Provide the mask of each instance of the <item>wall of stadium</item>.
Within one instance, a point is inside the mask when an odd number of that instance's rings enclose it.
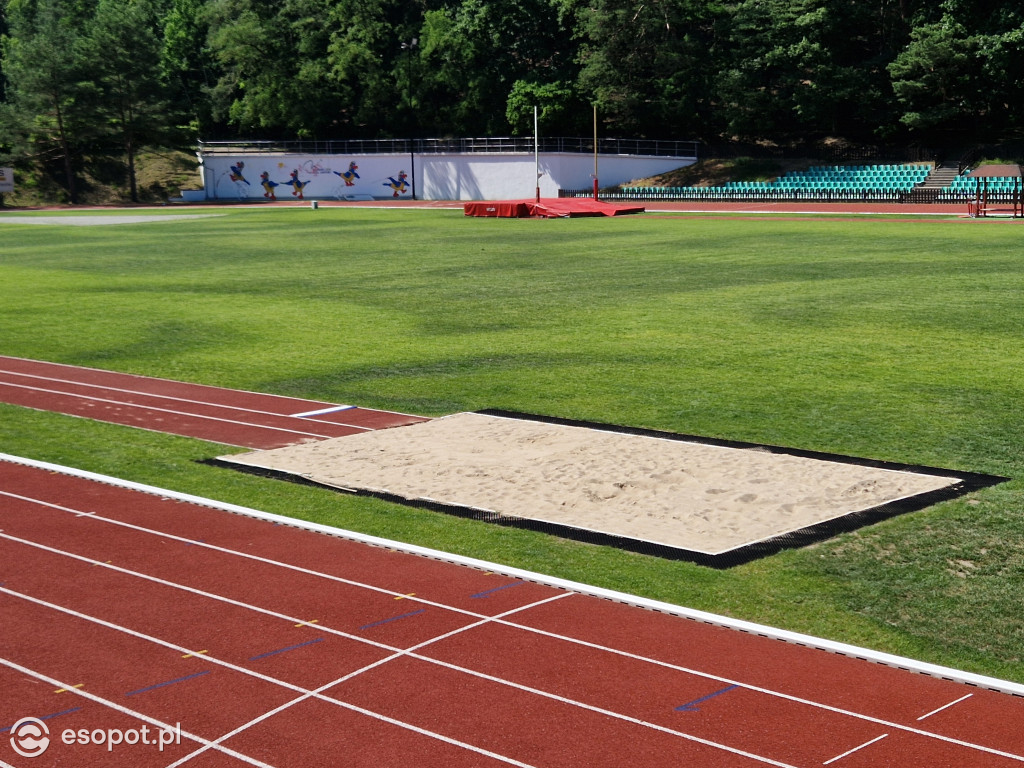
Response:
[[[203,183],[202,200],[381,199],[456,200],[460,201],[532,198],[538,185],[535,174],[539,166],[541,196],[556,197],[560,189],[588,189],[593,187],[594,156],[581,153],[540,153],[537,163],[533,154],[515,153],[312,155],[244,151],[233,153],[199,153]],[[662,173],[697,162],[695,157],[679,157],[599,154],[598,173],[601,187],[616,185]]]

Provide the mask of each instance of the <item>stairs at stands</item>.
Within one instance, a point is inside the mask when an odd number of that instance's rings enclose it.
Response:
[[[959,166],[955,163],[943,163],[935,166],[924,181],[920,188],[923,189],[941,189],[950,186],[959,174]]]
[[[923,182],[908,192],[901,200],[905,203],[917,203],[930,204],[935,202],[944,189],[948,188],[959,175],[959,166],[955,163],[940,163],[933,168]]]

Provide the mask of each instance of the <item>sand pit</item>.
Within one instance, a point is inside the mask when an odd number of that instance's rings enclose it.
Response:
[[[755,447],[733,447],[478,413],[462,413],[418,424],[265,451],[222,457],[221,462],[296,476],[341,489],[382,494],[416,502],[435,502],[508,519],[526,520],[644,542],[713,557],[861,512],[955,487],[963,478],[812,458]]]

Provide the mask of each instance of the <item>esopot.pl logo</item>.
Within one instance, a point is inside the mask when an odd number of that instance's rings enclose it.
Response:
[[[10,742],[13,749],[20,755],[27,758],[33,758],[41,755],[49,748],[50,741],[48,728],[42,720],[32,717],[21,718],[11,729]]]

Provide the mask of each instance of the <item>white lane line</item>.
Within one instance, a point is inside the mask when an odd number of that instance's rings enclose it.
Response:
[[[193,658],[284,688],[303,695],[303,699],[313,696],[318,699],[384,722],[433,738],[516,765],[524,765],[513,760],[454,739],[352,704],[323,694],[323,690],[340,682],[336,681],[313,691],[229,662],[206,653],[199,655],[185,647],[99,618],[22,593],[0,587],[0,592],[55,611],[167,648],[176,652],[193,654]],[[389,648],[380,644],[374,644],[384,648]],[[351,672],[346,678],[355,674]],[[218,742],[227,737],[221,737]]]
[[[19,376],[38,380],[144,396],[166,400],[213,407],[283,418],[304,418],[308,421],[349,427],[365,430],[371,430],[371,428],[360,425],[337,422],[325,422],[310,417],[317,415],[358,408],[353,405],[336,405],[303,413],[293,414],[230,405],[209,401],[154,393],[138,389],[132,389],[35,374],[0,369],[0,375]],[[250,392],[243,390],[218,389],[222,392],[253,395],[292,400],[296,399],[277,395]],[[380,412],[404,416],[408,414],[386,411]],[[170,382],[172,383],[189,385],[184,382]],[[152,379],[156,381],[171,381],[162,379]],[[193,385],[199,387],[204,387],[207,385]],[[145,381],[149,377],[142,377]],[[75,394],[68,392],[69,396]]]
[[[412,602],[451,611],[475,618],[486,618],[488,615],[430,600],[417,596],[338,576],[240,551],[185,537],[156,529],[152,529],[115,519],[102,516],[94,512],[85,512],[50,502],[0,490],[0,495],[81,517],[88,517],[93,520],[166,539],[177,541],[194,546],[318,578],[394,597],[401,597]]]
[[[84,689],[80,689],[4,658],[0,658],[0,664],[25,675],[44,682],[56,688],[64,688],[68,692],[86,699],[122,714],[168,731],[176,731],[175,726],[161,721],[103,698]],[[207,745],[211,748],[259,768],[273,768],[275,767],[221,745],[216,745],[201,736],[182,730],[180,735],[200,744]]]
[[[311,698],[321,698],[321,694],[328,689],[346,682],[403,657],[420,658],[415,650],[459,634],[487,623],[487,619],[455,629],[422,642],[407,649],[400,649],[386,657],[378,660],[304,694],[249,722],[218,738],[217,743],[229,739],[279,713]],[[529,765],[473,746],[472,750],[523,768],[534,768]],[[505,615],[528,609],[560,598],[565,595],[558,595],[526,606],[522,606],[500,615]],[[207,751],[210,747],[204,746],[166,768],[175,768],[190,759]],[[440,737],[445,741],[464,747],[469,745],[446,737]],[[417,727],[405,724],[413,730],[423,733],[428,733]],[[392,719],[380,717],[377,719]]]
[[[160,377],[126,373],[91,367],[43,361],[14,356],[0,355],[0,372],[22,375],[33,376],[37,374],[28,374],[3,368],[4,360],[13,360],[37,366],[65,368],[75,372],[86,371],[97,373],[101,375],[150,382],[161,382],[223,392],[239,392],[246,394],[292,402],[303,399],[294,397],[246,390],[227,389],[213,385],[198,384]],[[75,382],[74,378],[65,381]],[[56,377],[51,377],[57,380],[62,380]],[[44,376],[40,378],[49,378]]]
[[[917,718],[917,721],[922,721],[929,717],[955,705],[973,696],[973,693],[969,693],[930,712]]]
[[[292,417],[299,418],[308,418],[314,416],[327,414],[346,410],[350,410],[356,407],[351,405],[336,405],[336,406],[299,413],[291,414]]]
[[[889,734],[883,734],[869,741],[832,758],[824,762],[823,765],[828,765],[857,752],[887,737]]]
[[[385,658],[364,667],[312,692],[293,685],[229,663],[206,654],[195,657],[302,693],[299,698],[285,705],[290,706],[312,696],[393,724],[419,731],[417,727],[327,696],[321,692],[331,687],[388,662],[404,656],[574,707],[674,736],[715,749],[746,757],[777,768],[796,768],[795,766],[699,737],[687,733],[565,697],[418,654],[416,650],[472,628],[533,607],[566,597],[571,593],[564,593],[524,606],[520,606],[498,615],[429,639],[407,649],[391,648],[395,652]],[[38,604],[66,614],[144,639],[174,650],[188,652],[188,649],[52,603],[2,587],[0,592]],[[344,636],[342,632],[317,625],[316,629]],[[371,643],[379,648],[388,648],[385,644]],[[457,743],[447,737],[437,735],[443,740]],[[255,725],[265,717],[261,717],[251,724]],[[430,736],[430,732],[420,731]]]
[[[53,463],[0,453],[0,462],[9,462],[161,497],[219,510],[277,524],[286,525],[340,538],[481,570],[650,610],[695,621],[867,661],[902,670],[908,670],[937,678],[1018,696],[1024,696],[1024,684],[1012,682],[857,646],[677,605],[493,562],[335,527],[167,489]]]
[[[331,436],[294,429],[283,428],[205,415],[148,405],[142,405],[100,397],[65,392],[38,387],[6,382],[0,382],[0,387],[10,387],[48,394],[52,394],[132,408],[137,408],[164,413],[244,426],[249,427],[325,439]]]
[[[825,711],[928,737],[1024,762],[1024,756],[1013,754],[919,729],[778,691],[757,686],[745,682],[599,644],[502,619],[495,618],[494,622],[542,636],[667,669],[742,688],[747,690]],[[221,552],[247,558],[339,582],[395,596],[400,593],[279,562],[199,542],[189,542]],[[482,614],[478,614],[470,611],[412,597],[410,600],[474,617],[487,618]],[[169,538],[173,535],[116,521],[111,522]],[[32,499],[36,503],[74,513],[72,509]],[[94,562],[70,553],[66,553],[72,557]],[[100,521],[108,521],[105,517],[93,516]],[[567,594],[586,594],[579,592],[567,592]],[[250,605],[253,610],[263,610]],[[0,495],[12,495],[1,491]],[[172,537],[185,541],[191,541],[178,537]],[[142,574],[137,574],[143,578],[150,578]],[[0,539],[7,535],[0,533]],[[35,547],[33,542],[25,542]],[[189,587],[179,586],[189,591]]]

